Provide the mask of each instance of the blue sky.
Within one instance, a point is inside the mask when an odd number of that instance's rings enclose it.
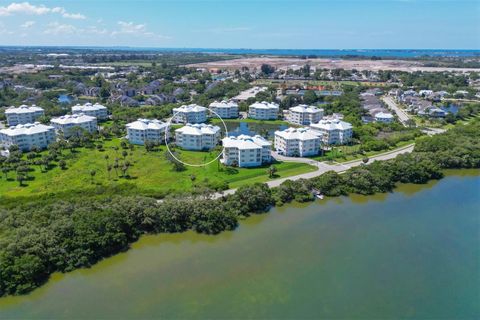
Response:
[[[336,49],[359,48],[480,49],[480,0],[349,0],[155,0],[87,0],[15,2],[0,0],[0,45],[71,45],[116,46],[235,48]]]

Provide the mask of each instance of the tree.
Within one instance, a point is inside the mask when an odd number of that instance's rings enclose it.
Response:
[[[118,171],[119,165],[118,161],[115,161],[113,167],[115,170],[117,178],[118,178]]]
[[[65,170],[67,166],[66,161],[62,159],[62,160],[59,161],[59,165],[62,170]]]
[[[111,175],[112,165],[107,165],[107,170],[109,181],[111,177]]]
[[[122,150],[122,156],[125,160],[128,154],[128,152],[124,150],[123,152]]]
[[[317,101],[318,97],[317,96],[313,90],[307,90],[304,95],[303,98],[304,103],[309,105],[313,104]]]
[[[11,168],[7,166],[3,166],[1,170],[5,177],[5,180],[8,180],[8,173],[11,169]]]
[[[271,165],[268,170],[269,177],[272,178],[274,177],[278,169],[273,165]]]
[[[94,178],[96,174],[96,170],[91,170],[90,172],[91,180],[92,185],[94,182]]]
[[[261,67],[261,72],[266,75],[268,76],[269,75],[275,72],[275,68],[272,66],[268,64],[262,64]]]
[[[26,176],[22,173],[18,172],[17,175],[16,179],[19,183],[19,186],[23,186],[23,181],[27,180],[26,179]]]

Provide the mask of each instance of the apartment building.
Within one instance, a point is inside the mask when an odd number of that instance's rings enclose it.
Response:
[[[309,127],[315,131],[320,132],[322,137],[322,141],[324,145],[338,145],[345,144],[351,141],[353,131],[352,130],[352,125],[349,123],[338,119],[332,118],[334,119],[324,119],[315,124],[311,124]]]
[[[165,134],[167,134],[167,139],[169,139],[168,124],[156,119],[139,119],[126,125],[127,131],[127,138],[131,144],[144,145],[148,141],[156,144],[160,144],[164,143],[165,139]]]
[[[293,124],[302,125],[309,125],[318,122],[322,119],[324,112],[323,108],[318,108],[314,106],[303,105],[300,105],[290,108],[287,117],[287,121]]]
[[[276,131],[275,133],[274,148],[278,153],[286,156],[299,157],[303,157],[316,155],[320,152],[321,146],[321,138],[320,133],[307,128],[289,128],[282,131]]]
[[[7,148],[13,145],[17,145],[21,151],[30,151],[35,146],[41,149],[47,148],[49,144],[55,141],[55,129],[51,126],[41,124],[38,122],[28,124],[21,124],[0,130],[0,144]]]
[[[378,112],[380,113],[376,113],[374,116],[376,122],[387,123],[391,123],[394,121],[394,117],[391,113],[385,112]]]
[[[8,126],[15,126],[19,124],[31,124],[36,122],[40,117],[44,115],[44,110],[36,105],[29,106],[25,105],[22,105],[18,107],[13,106],[5,110],[5,114],[7,121]]]
[[[258,102],[251,105],[249,107],[248,117],[253,119],[262,120],[276,120],[278,117],[279,110],[279,106],[278,104],[266,102],[265,101],[263,102]]]
[[[232,101],[228,101],[224,100],[220,102],[215,101],[209,105],[210,110],[214,111],[217,114],[212,114],[213,117],[218,116],[225,119],[234,118],[238,118],[239,116],[239,111],[238,104]]]
[[[227,137],[222,140],[222,143],[224,148],[221,161],[224,164],[229,166],[248,167],[254,167],[263,165],[263,164],[271,162],[271,142],[258,135],[253,136],[245,135],[240,135],[236,137]]]
[[[211,125],[203,124],[188,124],[183,127],[175,130],[175,141],[176,145],[186,150],[209,150],[214,148],[218,143],[220,136],[221,131],[220,127]]]
[[[56,118],[51,119],[50,123],[55,129],[59,133],[63,133],[63,136],[66,138],[70,137],[73,133],[73,128],[81,128],[89,133],[93,133],[97,131],[97,119],[94,117],[82,114],[75,114],[71,115],[66,115]]]
[[[189,105],[184,105],[178,108],[174,108],[173,111],[174,116],[173,121],[177,123],[191,124],[202,123],[206,122],[207,118],[207,108],[193,104]]]
[[[96,117],[97,119],[102,120],[107,119],[108,115],[108,112],[106,107],[100,104],[96,103],[95,104],[89,103],[87,103],[83,105],[78,104],[72,107],[72,114],[84,114],[90,116]]]

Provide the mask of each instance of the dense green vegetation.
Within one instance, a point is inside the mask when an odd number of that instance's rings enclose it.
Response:
[[[294,200],[302,202],[313,200],[312,188],[326,195],[335,196],[351,193],[369,194],[391,191],[397,183],[424,183],[431,179],[442,178],[442,168],[480,168],[480,122],[457,127],[444,134],[420,139],[413,153],[402,155],[392,160],[365,165],[348,170],[343,176],[332,171],[311,180],[285,181],[279,188],[269,189],[264,183],[240,187],[235,194],[212,200],[207,196],[169,198],[158,204],[154,199],[134,196],[114,196],[110,194],[102,195],[100,188],[97,194],[78,194],[26,199],[0,207],[0,295],[25,293],[42,284],[52,272],[59,271],[65,272],[81,267],[88,267],[104,257],[124,250],[143,233],[180,232],[191,229],[204,233],[214,234],[235,228],[239,219],[253,213],[266,212],[273,204],[280,205]]]

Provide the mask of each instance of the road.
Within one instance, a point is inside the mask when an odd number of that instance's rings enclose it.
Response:
[[[411,119],[410,118],[406,112],[398,106],[396,102],[394,101],[392,97],[387,96],[383,96],[382,99],[387,105],[391,110],[395,111],[401,123],[405,126],[407,125],[407,121]]]
[[[306,163],[312,165],[317,166],[318,170],[294,176],[272,180],[265,183],[271,188],[277,187],[286,180],[291,180],[293,181],[301,179],[309,179],[317,177],[329,171],[334,171],[338,173],[342,173],[349,169],[363,164],[363,160],[358,160],[342,163],[329,164],[306,158],[288,157],[281,156],[274,152],[272,152],[272,156],[279,161],[287,161],[302,163]],[[412,152],[414,148],[414,143],[394,150],[370,157],[368,163],[370,163],[376,160],[381,161],[392,159],[403,153],[408,153]],[[214,199],[221,197],[221,196],[235,193],[236,189],[229,189],[222,192],[213,194]]]

